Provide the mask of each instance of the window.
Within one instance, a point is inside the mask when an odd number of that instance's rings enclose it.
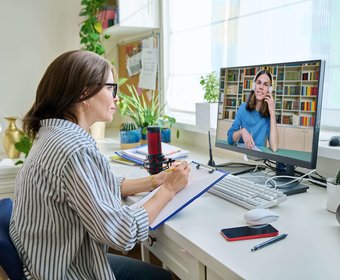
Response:
[[[165,0],[163,6],[164,86],[164,93],[167,104],[166,111],[177,117],[177,121],[191,124],[195,124],[195,103],[203,101],[203,94],[199,81],[201,76],[213,71],[219,72],[220,67],[308,60],[313,59],[323,59],[327,62],[324,83],[324,92],[322,126],[335,127],[340,129],[340,124],[337,120],[340,112],[340,30],[340,1],[322,0],[279,0],[275,1],[255,0]]]

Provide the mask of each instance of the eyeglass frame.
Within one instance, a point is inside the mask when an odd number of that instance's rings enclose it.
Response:
[[[115,98],[116,98],[118,91],[118,84],[116,83],[106,83],[103,85],[108,86],[112,86],[113,88],[112,93],[112,97]]]

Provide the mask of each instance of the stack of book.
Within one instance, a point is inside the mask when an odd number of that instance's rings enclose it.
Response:
[[[147,145],[143,145],[138,147],[115,152],[118,156],[122,158],[130,161],[140,165],[143,165],[144,160],[147,158],[148,154],[148,147]],[[189,153],[189,151],[181,149],[181,148],[163,142],[161,143],[162,147],[162,151],[163,155],[167,158],[175,159],[179,159],[187,157]],[[112,160],[117,161],[114,155],[113,157],[111,157]]]
[[[15,179],[20,166],[15,166],[12,160],[8,159],[0,159],[0,197],[12,197],[14,192],[15,184]]]

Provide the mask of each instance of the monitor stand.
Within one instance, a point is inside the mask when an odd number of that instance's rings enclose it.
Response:
[[[288,196],[291,195],[305,192],[310,188],[306,185],[297,181],[291,182],[289,182],[293,180],[290,178],[275,178],[275,182],[279,185],[285,184],[285,185],[281,187],[276,187]],[[295,166],[282,163],[278,162],[276,162],[276,176],[288,176],[295,177]]]
[[[289,182],[293,179],[277,178],[276,177],[275,181],[278,185],[286,184],[285,185],[281,187],[277,187],[277,189],[281,191],[288,196],[291,195],[306,192],[308,188],[310,187],[302,183],[296,182],[298,181],[293,182]]]

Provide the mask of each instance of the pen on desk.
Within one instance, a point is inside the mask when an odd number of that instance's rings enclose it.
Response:
[[[275,237],[269,240],[254,246],[255,247],[251,248],[251,251],[256,251],[265,247],[269,245],[277,242],[281,240],[282,240],[288,236],[288,234],[282,234],[280,235]]]

